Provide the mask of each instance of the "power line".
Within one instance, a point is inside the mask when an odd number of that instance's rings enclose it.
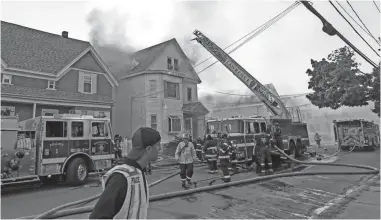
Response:
[[[345,17],[336,7],[333,3],[329,0],[329,2],[340,15],[352,28],[356,33],[372,50],[373,51],[377,54],[376,55],[380,57],[380,56],[377,52],[377,51],[372,48],[370,44],[369,46],[369,44],[358,32],[353,26]]]
[[[268,21],[256,29],[260,29],[254,34],[239,45],[231,50],[231,51],[227,53],[230,54],[241,47],[242,46],[252,39],[257,36],[269,27],[282,18],[294,9],[301,3],[297,1],[298,2],[295,2],[290,6],[282,12]],[[199,74],[209,68],[220,61],[217,60],[200,71],[196,74]]]
[[[343,10],[360,28],[367,34],[371,37],[376,41],[376,43],[380,45],[380,41],[377,40],[371,33],[364,29],[364,27],[357,22],[346,10],[337,0],[336,2]]]
[[[373,2],[378,11],[381,13],[380,9],[377,5],[375,1],[373,0]]]
[[[302,0],[301,3],[312,13],[317,17],[320,19],[323,24],[323,31],[331,36],[337,35],[341,40],[342,40],[356,52],[365,60],[375,68],[376,68],[380,67],[370,59],[364,54],[355,46],[345,37],[327,21],[318,11],[309,4],[309,2]]]
[[[362,20],[352,6],[349,1],[346,1],[349,6],[350,6],[352,10],[355,14],[359,20],[367,30],[368,32],[373,38],[374,39],[376,40],[374,36],[372,35],[370,31]]]

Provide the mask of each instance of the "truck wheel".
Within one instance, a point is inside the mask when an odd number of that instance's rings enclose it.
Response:
[[[79,157],[80,158],[74,158],[69,164],[67,168],[66,174],[66,178],[69,184],[70,185],[77,186],[75,185],[80,185],[84,184],[88,176],[88,169],[84,159]]]
[[[302,150],[303,147],[301,142],[297,142],[296,145],[294,153],[295,151],[295,158],[298,158],[302,156],[302,152],[303,148]]]

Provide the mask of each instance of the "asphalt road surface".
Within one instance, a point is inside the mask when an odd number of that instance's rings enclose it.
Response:
[[[207,192],[150,203],[148,218],[163,219],[186,218],[280,218],[294,219],[307,218],[325,218],[356,219],[360,218],[379,219],[380,213],[379,176],[362,175],[350,176],[341,175],[333,176],[310,176],[282,178],[254,184]],[[47,190],[33,190],[21,193],[2,195],[1,218],[14,218],[39,214],[62,204],[89,197],[99,193],[101,189],[96,182],[82,187],[73,188],[65,187]],[[380,168],[380,151],[372,152],[356,152],[344,154],[328,159],[341,163],[362,164]],[[167,192],[182,190],[178,176],[150,188],[151,195],[161,194]],[[356,168],[317,166],[309,166],[306,171],[347,171]],[[159,170],[148,176],[149,183],[159,179],[177,170]],[[195,170],[194,181],[210,178],[211,174],[207,174],[207,169],[203,167]],[[233,180],[249,178],[255,176],[253,172],[234,175]],[[89,213],[65,217],[71,219],[88,218]],[[198,187],[207,186],[210,181],[199,182]],[[329,149],[328,154],[335,150]],[[222,183],[217,181],[213,184]]]

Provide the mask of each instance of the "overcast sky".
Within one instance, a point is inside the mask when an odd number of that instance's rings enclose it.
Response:
[[[232,43],[282,11],[293,3],[293,1],[196,1],[112,1],[108,0],[100,2],[92,1],[1,1],[1,20],[14,23],[49,32],[59,34],[64,30],[69,31],[69,37],[84,40],[95,40],[94,33],[97,33],[97,40],[109,44],[117,44],[129,53],[175,37],[188,55],[199,62],[211,55],[195,41],[189,42],[195,29],[200,30],[218,45],[223,48]],[[337,36],[330,37],[321,30],[322,24],[319,19],[306,9],[303,5],[299,5],[296,9],[231,55],[231,56],[255,77],[264,84],[273,82],[279,94],[291,94],[308,92],[308,77],[305,72],[310,66],[310,59],[320,59],[327,56],[330,52],[345,45]],[[216,64],[199,75],[203,82],[199,87],[200,94],[215,91],[243,94],[251,94],[246,87],[237,79],[221,64]],[[324,17],[356,46],[375,62],[378,62],[378,57],[361,39],[335,10],[328,1],[315,1],[313,5]],[[376,38],[380,36],[380,14],[372,1],[350,1],[355,10],[371,32]],[[333,2],[374,49],[378,49],[377,44],[355,24],[334,0]],[[366,72],[371,71],[371,66],[360,57],[357,59],[363,64],[361,68]],[[356,20],[354,13],[345,1],[339,2]],[[197,72],[215,60],[211,60],[196,68]],[[381,1],[375,1],[379,8]]]

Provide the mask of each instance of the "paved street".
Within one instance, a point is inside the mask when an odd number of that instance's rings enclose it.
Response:
[[[359,185],[364,185],[363,181],[370,176],[350,176],[338,175],[336,176],[308,176],[283,178],[244,186],[234,187],[227,189],[201,193],[179,198],[175,198],[151,203],[148,218],[155,218],[262,218],[338,218],[342,219],[353,218],[379,218],[379,180],[371,183],[357,191]],[[43,190],[4,196],[2,198],[2,218],[13,218],[37,214],[64,203],[86,198],[99,193],[101,187],[93,187],[71,188],[67,187],[53,190]],[[379,167],[380,155],[378,150],[377,152],[359,152],[347,154],[343,153],[338,158],[330,158],[330,160],[342,163],[362,164]],[[149,189],[152,195],[181,190],[178,177],[175,177]],[[148,177],[150,182],[170,174],[174,170],[161,170]],[[194,180],[206,179],[211,176],[206,173],[206,168],[200,168],[195,172]],[[233,180],[255,177],[255,173],[244,173],[233,176]],[[311,166],[305,171],[326,171],[327,167],[323,166]],[[341,171],[353,169],[342,167],[328,167],[330,171]],[[87,218],[89,214],[83,214],[66,218]],[[209,181],[199,182],[198,187],[208,185]],[[335,149],[328,149],[327,154],[333,153]],[[217,180],[214,184],[222,183]],[[96,185],[95,182],[88,185]]]

